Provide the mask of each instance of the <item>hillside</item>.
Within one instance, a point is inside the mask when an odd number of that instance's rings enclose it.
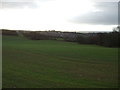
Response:
[[[117,84],[118,77],[117,79],[118,73],[118,49],[116,48],[109,48],[93,45],[87,45],[70,42],[61,41],[49,40],[31,40],[19,37],[20,36],[3,36],[3,84],[3,88],[14,88],[12,87],[21,88],[19,87],[26,88],[63,88],[72,88],[76,87],[81,88],[100,88],[109,87],[109,88],[113,87],[117,87],[118,82]]]

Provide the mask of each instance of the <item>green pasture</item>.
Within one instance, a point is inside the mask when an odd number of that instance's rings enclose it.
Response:
[[[85,45],[72,42],[67,42],[60,40],[59,41],[53,40],[29,40],[25,38],[21,37],[13,36],[3,36],[2,47],[2,70],[3,68],[2,77],[2,87],[5,88],[117,88],[118,86],[118,48],[110,48],[94,45]]]

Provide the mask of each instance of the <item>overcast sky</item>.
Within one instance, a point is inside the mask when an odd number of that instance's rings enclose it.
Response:
[[[118,22],[118,1],[120,0],[1,0],[0,3],[0,28],[3,29],[14,29],[23,30],[21,29],[28,30],[52,30],[71,31],[112,31],[112,28],[117,26]]]

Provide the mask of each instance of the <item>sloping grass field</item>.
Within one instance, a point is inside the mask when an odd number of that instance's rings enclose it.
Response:
[[[3,36],[3,49],[2,54],[3,58],[2,62],[3,70],[3,83],[2,81],[3,88],[117,88],[118,86],[118,49],[116,48],[110,48],[93,45],[83,45],[71,42],[60,41],[50,40],[29,40],[25,38],[14,36]]]

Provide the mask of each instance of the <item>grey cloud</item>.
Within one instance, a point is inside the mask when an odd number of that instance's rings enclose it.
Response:
[[[34,8],[32,7],[36,7],[36,4],[35,3],[27,2],[1,2],[0,5],[1,3],[1,8],[19,8],[30,7]]]
[[[99,8],[103,10],[113,10],[114,8],[114,10],[118,8],[118,2],[99,2],[94,5],[96,8]]]
[[[92,0],[90,1],[99,2],[119,2],[119,0]]]
[[[34,8],[38,7],[37,4],[37,2],[41,2],[52,1],[50,0],[1,0],[0,3],[0,9],[7,8],[24,8],[25,7]]]
[[[116,2],[98,2],[100,3],[96,3],[95,7],[98,9],[102,10],[101,11],[91,12],[86,14],[82,16],[78,16],[72,19],[71,21],[75,23],[82,23],[87,24],[102,25],[117,25],[118,23],[118,3]]]

